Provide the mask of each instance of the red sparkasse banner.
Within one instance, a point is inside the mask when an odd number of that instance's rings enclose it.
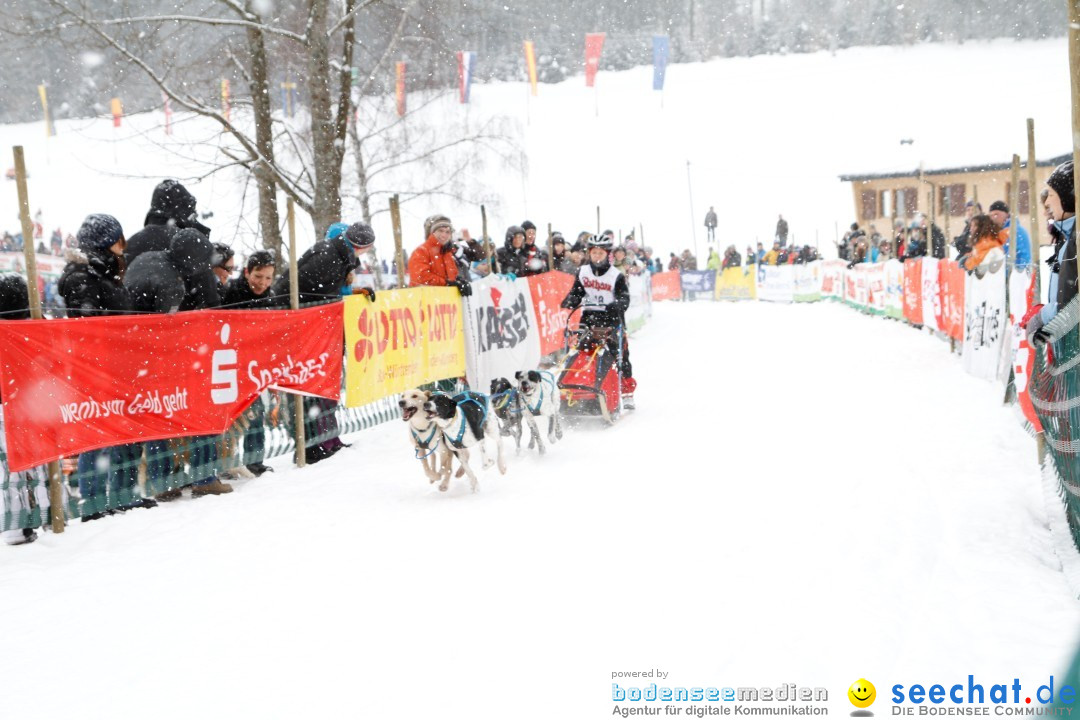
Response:
[[[561,303],[569,292],[574,282],[574,276],[560,271],[553,271],[527,277],[540,335],[540,353],[545,356],[564,347],[566,342],[564,334],[569,311],[561,308]]]
[[[922,259],[916,259],[904,263],[903,312],[905,318],[910,324],[923,325],[922,292]]]
[[[654,301],[667,300],[678,300],[681,296],[681,280],[679,271],[668,271],[651,275],[652,291],[652,297]]]
[[[340,303],[294,311],[202,311],[179,314],[0,322],[0,367],[9,470],[19,471],[92,449],[154,439],[223,433],[264,388],[285,389],[335,399],[339,397],[342,371],[343,321]]]
[[[598,70],[601,55],[606,33],[587,33],[585,40],[585,78],[587,87],[593,87]]]

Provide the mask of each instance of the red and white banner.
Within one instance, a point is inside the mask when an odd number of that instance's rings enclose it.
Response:
[[[838,299],[843,297],[844,291],[844,276],[846,268],[846,263],[839,260],[828,260],[823,262],[822,290],[821,291],[823,296]]]
[[[923,316],[922,325],[935,331],[940,329],[941,301],[939,290],[939,260],[928,257],[923,257],[916,261],[921,265],[922,298]]]
[[[594,87],[595,79],[598,70],[601,55],[606,33],[587,33],[585,39],[585,78],[587,87]]]
[[[343,344],[342,308],[337,303],[298,311],[204,311],[171,315],[125,316],[80,319],[0,321],[0,366],[9,470],[18,471],[93,449],[140,441],[222,433],[264,389],[283,389],[335,399],[340,397]]]
[[[669,271],[651,275],[652,291],[652,297],[654,301],[667,300],[678,300],[681,296],[681,283],[679,271]]]
[[[563,272],[553,271],[527,277],[540,339],[540,351],[542,355],[550,354],[564,347],[566,342],[564,333],[569,312],[559,306],[574,284],[574,276]]]
[[[919,325],[923,324],[922,273],[922,263],[921,259],[904,262],[904,280],[903,295],[904,301],[903,316],[911,324]]]
[[[491,275],[473,283],[471,296],[463,297],[466,346],[466,376],[470,387],[480,392],[487,392],[492,380],[498,378],[512,379],[517,371],[537,368],[541,357],[539,333],[528,278],[509,279],[504,276]]]
[[[1030,389],[1034,371],[1035,351],[1028,342],[1025,330],[1017,323],[1037,301],[1034,297],[1035,291],[1034,276],[1030,269],[1026,271],[1014,270],[1010,277],[1009,284],[1011,339],[1011,347],[1015,389],[1017,393],[1018,405],[1024,417],[1033,427],[1036,432],[1042,432],[1042,426],[1036,414],[1031,400]]]
[[[955,261],[949,260],[940,263],[940,279],[939,283],[941,300],[941,317],[939,323],[941,330],[951,337],[959,341],[963,341],[965,272]]]

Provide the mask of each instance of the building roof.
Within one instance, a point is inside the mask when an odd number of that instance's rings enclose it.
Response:
[[[972,163],[950,167],[923,168],[922,173],[926,175],[941,175],[1008,170],[1012,169],[1011,163]],[[850,182],[881,179],[918,177],[920,172],[917,166],[915,169],[886,172],[851,174],[840,175],[840,180],[844,182]],[[1036,159],[1036,166],[1042,167],[1049,166],[1055,166],[1073,158],[1072,153],[1041,159]],[[1021,162],[1021,167],[1026,168],[1027,164],[1026,160]]]

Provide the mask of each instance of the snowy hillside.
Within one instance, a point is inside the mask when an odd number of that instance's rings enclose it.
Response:
[[[897,48],[860,48],[828,54],[736,58],[669,67],[665,92],[651,91],[651,67],[599,75],[595,94],[578,75],[561,84],[541,86],[538,98],[530,98],[525,82],[473,86],[471,105],[462,107],[452,93],[430,103],[406,124],[406,133],[436,133],[450,122],[475,128],[492,119],[525,155],[524,170],[490,153],[476,159],[483,165],[461,182],[467,196],[487,201],[491,234],[499,243],[506,225],[528,218],[568,234],[595,227],[598,204],[603,226],[624,232],[643,226],[646,242],[664,253],[705,244],[702,221],[710,204],[722,214],[720,242],[740,245],[771,236],[778,212],[788,218],[797,242],[819,243],[830,254],[835,226],[850,223],[853,211],[849,186],[838,181],[840,173],[901,170],[963,162],[1005,162],[1015,152],[1026,153],[1025,117],[1035,117],[1040,158],[1068,151],[1069,93],[1065,40],[1033,42],[1004,41]],[[176,114],[174,136],[165,137],[161,113],[125,118],[121,128],[113,129],[111,118],[58,122],[59,135],[46,141],[43,124],[0,126],[0,145],[10,167],[10,145],[26,145],[32,210],[42,209],[45,227],[73,231],[88,212],[115,213],[129,234],[141,226],[153,185],[164,176],[178,176],[189,182],[217,238],[250,248],[257,228],[255,197],[235,167],[204,178],[225,141],[212,123]],[[480,232],[480,207],[431,198],[403,205],[406,247],[420,242],[422,219],[436,211],[447,212],[458,226]],[[0,229],[17,230],[15,183],[5,182],[0,197]],[[952,81],[985,91],[994,112],[975,112]],[[418,180],[405,173],[383,179],[376,189],[408,191]],[[393,250],[387,212],[375,221],[382,256]],[[345,219],[358,218],[358,203],[346,184]],[[1022,88],[1023,103],[1003,100],[1011,88]],[[301,247],[311,242],[305,218],[301,217]],[[900,146],[900,138],[915,139],[913,146]]]

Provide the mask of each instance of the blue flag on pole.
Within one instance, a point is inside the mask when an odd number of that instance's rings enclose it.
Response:
[[[669,37],[665,35],[653,35],[653,57],[654,63],[653,86],[653,90],[663,90],[666,68],[669,57]]]

